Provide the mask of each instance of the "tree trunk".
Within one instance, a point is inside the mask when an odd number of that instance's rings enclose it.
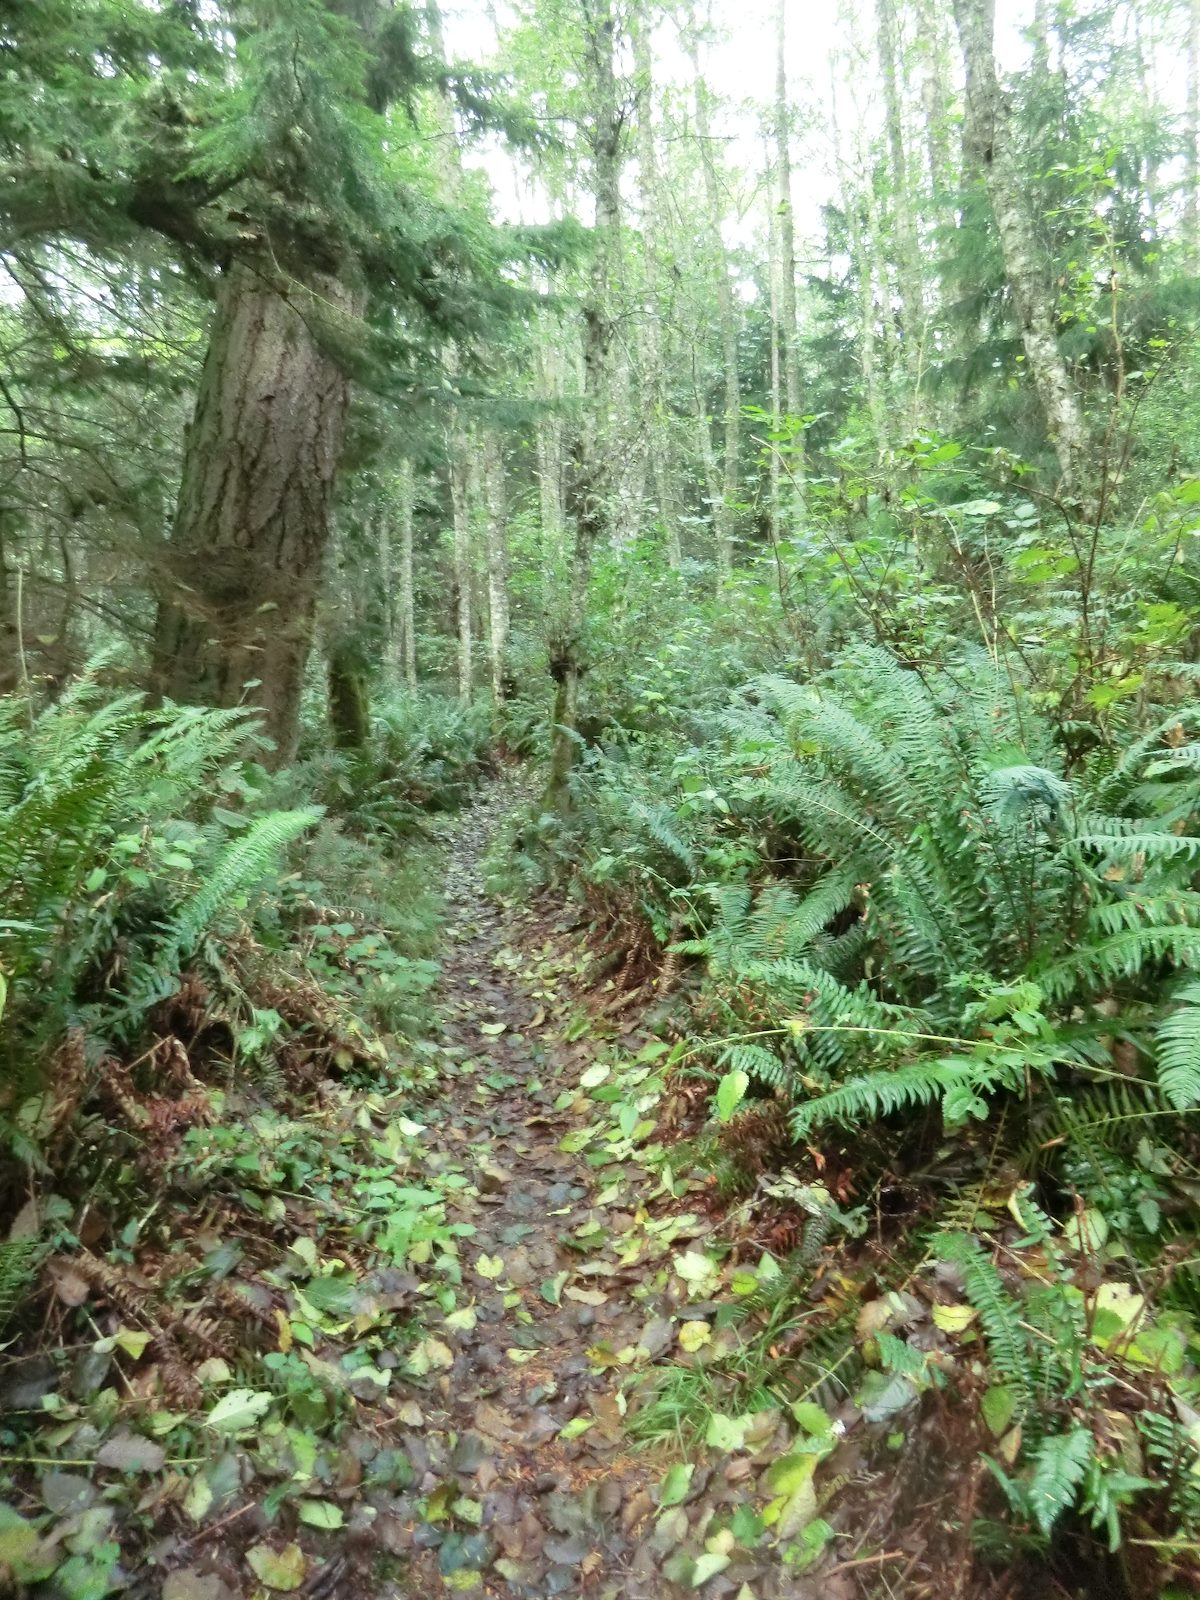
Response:
[[[1040,264],[1033,222],[1026,205],[1027,177],[1020,169],[1012,145],[1010,111],[997,79],[993,54],[994,0],[955,0],[955,15],[966,67],[965,146],[983,174],[1001,245],[1006,277],[1017,313],[1027,363],[1044,412],[1047,432],[1058,462],[1063,496],[1070,501],[1085,493],[1088,464],[1087,432],[1078,394],[1058,345],[1055,301]]]
[[[456,602],[457,663],[457,688],[459,697],[464,703],[470,701],[473,684],[473,572],[471,531],[473,478],[471,446],[465,429],[455,424],[450,430],[448,442],[450,451],[449,480],[453,534],[453,568]]]
[[[489,646],[493,703],[498,709],[506,697],[507,645],[509,629],[508,566],[504,470],[499,441],[490,433],[485,440],[484,464],[487,540],[487,559],[489,622]]]
[[[786,63],[786,12],[788,0],[777,0],[776,43],[775,121],[780,291],[780,342],[787,415],[797,420],[802,413],[796,278],[796,266],[790,154],[790,110],[788,98]],[[802,514],[805,504],[804,433],[801,429],[789,448],[788,478],[794,510]]]
[[[633,53],[638,95],[637,141],[643,266],[645,298],[639,332],[642,373],[648,412],[647,447],[659,521],[664,531],[668,564],[678,570],[682,560],[680,530],[671,471],[671,455],[668,431],[669,415],[661,332],[659,232],[661,209],[660,180],[653,123],[654,90],[647,5],[642,1],[635,13],[632,35]]]
[[[921,91],[930,193],[936,202],[951,192],[957,177],[951,153],[949,134],[953,98],[944,13],[937,0],[917,0],[917,52],[922,65]]]
[[[576,758],[579,687],[583,670],[582,637],[593,550],[606,532],[611,498],[605,432],[611,385],[611,279],[620,244],[620,150],[622,121],[615,76],[616,23],[611,0],[581,0],[586,91],[588,98],[587,134],[596,208],[593,257],[588,291],[583,310],[583,380],[580,419],[573,447],[568,486],[568,504],[575,526],[567,617],[558,637],[551,641],[550,661],[556,692],[546,807],[563,815],[570,808],[570,778]]]
[[[715,508],[718,572],[723,583],[732,573],[739,493],[741,400],[738,352],[738,326],[721,228],[722,207],[716,167],[712,151],[707,87],[702,78],[697,49],[691,51],[695,82],[695,112],[717,294],[718,324],[721,346],[725,407],[724,414],[723,475],[718,503]]]
[[[414,470],[411,461],[402,461],[396,476],[396,511],[399,535],[399,553],[397,582],[399,591],[397,619],[403,680],[410,691],[417,688],[414,574],[413,523],[414,507]]]
[[[356,640],[344,639],[338,641],[330,650],[328,661],[328,696],[330,725],[335,748],[354,754],[361,754],[368,744],[370,729],[369,697],[361,653]]]
[[[1188,268],[1193,274],[1200,270],[1200,0],[1188,0],[1186,113],[1185,134],[1185,180],[1184,235]]]
[[[885,117],[892,178],[892,229],[897,280],[902,317],[901,350],[909,391],[910,420],[913,427],[917,426],[925,321],[920,253],[915,223],[916,203],[910,179],[901,97],[902,63],[895,0],[876,0],[877,38],[884,93]]]
[[[317,275],[285,296],[268,273],[241,259],[231,267],[221,286],[184,458],[176,521],[167,551],[154,645],[154,682],[158,694],[178,702],[232,706],[243,702],[259,708],[279,765],[295,755],[302,681],[311,646],[315,606],[329,534],[330,501],[341,450],[348,393],[347,377],[313,335],[314,316],[358,314],[360,296],[334,277]]]

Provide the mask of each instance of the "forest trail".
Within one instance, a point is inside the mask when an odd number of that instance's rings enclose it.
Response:
[[[679,1328],[714,1308],[678,1305],[670,1274],[646,1266],[667,1242],[703,1236],[709,1226],[667,1195],[655,1206],[656,1179],[635,1162],[598,1166],[560,1148],[579,1128],[579,1117],[560,1107],[602,1047],[592,1034],[581,1034],[563,938],[526,908],[499,909],[485,893],[481,860],[512,793],[497,785],[452,827],[446,889],[450,927],[441,985],[449,1055],[460,1062],[428,1124],[427,1167],[462,1169],[477,1190],[457,1210],[476,1230],[461,1246],[464,1284],[473,1301],[474,1326],[440,1333],[434,1360],[454,1363],[432,1374],[419,1406],[421,1423],[398,1440],[419,1474],[410,1496],[385,1509],[384,1544],[410,1558],[401,1592],[425,1596],[460,1588],[522,1598],[585,1594],[604,1600],[655,1600],[697,1591],[759,1600],[817,1592],[719,1535],[704,1548],[708,1523],[751,1499],[754,1475],[779,1454],[772,1425],[763,1429],[761,1458],[745,1452],[695,1466],[660,1508],[660,1484],[678,1455],[629,1443],[625,1393],[631,1371],[676,1354]],[[541,1027],[559,1033],[569,1013],[575,1042],[538,1040]],[[631,1030],[617,1042],[633,1055],[646,1038]],[[423,1495],[426,1521],[412,1521],[412,1506]],[[821,1594],[841,1594],[836,1577],[826,1578]]]

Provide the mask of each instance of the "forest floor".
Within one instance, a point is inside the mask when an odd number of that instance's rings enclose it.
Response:
[[[462,1168],[478,1193],[460,1209],[476,1230],[461,1255],[473,1299],[474,1327],[443,1335],[453,1363],[438,1373],[421,1405],[423,1426],[404,1433],[401,1445],[421,1473],[412,1493],[432,1497],[438,1520],[413,1520],[410,1501],[384,1508],[392,1551],[413,1553],[406,1588],[415,1595],[474,1585],[467,1574],[481,1572],[484,1591],[526,1598],[586,1594],[601,1600],[645,1600],[702,1589],[714,1597],[851,1596],[856,1590],[831,1570],[811,1585],[713,1529],[753,1502],[757,1479],[786,1453],[775,1416],[764,1413],[742,1450],[681,1470],[660,1490],[680,1452],[632,1446],[627,1429],[629,1375],[679,1351],[681,1329],[707,1330],[711,1301],[682,1302],[668,1262],[711,1228],[637,1159],[610,1156],[601,1137],[583,1142],[579,1090],[607,1072],[600,1059],[615,1052],[632,1061],[656,1043],[637,1023],[614,1021],[601,992],[587,992],[579,978],[580,946],[555,908],[499,907],[484,892],[482,862],[494,829],[513,796],[499,786],[453,826],[447,882],[449,924],[440,995],[449,1051],[459,1066],[429,1119],[427,1163]]]
[[[975,1582],[969,1529],[981,1473],[951,1387],[925,1396],[880,1374],[870,1401],[843,1388],[827,1413],[792,1381],[787,1404],[745,1357],[747,1332],[786,1363],[788,1328],[764,1334],[737,1318],[796,1245],[770,1239],[779,1201],[723,1202],[686,1149],[706,1110],[711,1085],[665,1074],[667,998],[649,980],[633,991],[606,969],[574,910],[548,895],[524,904],[487,895],[487,855],[507,814],[526,796],[520,777],[496,782],[444,830],[446,923],[437,1000],[442,1036],[414,1049],[415,1085],[326,1080],[289,1105],[227,1090],[216,1116],[200,1119],[160,1166],[164,1229],[102,1259],[85,1247],[50,1264],[51,1297],[36,1350],[0,1362],[0,1408],[30,1420],[5,1435],[22,1513],[0,1524],[0,1562],[35,1580],[56,1570],[54,1596],[100,1596],[121,1587],[138,1600],[247,1600],[296,1591],[319,1600],[472,1592],[514,1599],[663,1600],[698,1592],[707,1600],[926,1600],[1022,1594],[1011,1571],[993,1587]],[[812,1312],[786,1301],[799,1323],[833,1295],[847,1310],[921,1323],[936,1344],[927,1294],[879,1298],[869,1240],[805,1273]],[[100,1339],[72,1345],[65,1330],[83,1315]],[[62,1359],[45,1352],[58,1325]],[[828,1392],[819,1365],[809,1393]]]
[[[618,1061],[628,1064],[618,1104],[647,1083],[663,1046],[612,982],[598,981],[575,915],[549,899],[533,906],[497,904],[485,893],[483,863],[494,832],[515,797],[499,784],[451,826],[446,890],[449,922],[439,993],[452,1072],[427,1120],[426,1167],[463,1172],[472,1182],[455,1211],[475,1229],[460,1255],[472,1302],[469,1328],[440,1329],[420,1423],[397,1440],[419,1474],[408,1494],[376,1504],[387,1549],[406,1558],[400,1592],[425,1596],[449,1587],[515,1597],[594,1596],[598,1600],[656,1600],[692,1593],[743,1600],[851,1600],[851,1596],[930,1593],[928,1519],[914,1517],[896,1548],[877,1540],[897,1509],[898,1485],[876,1485],[858,1535],[836,1534],[817,1515],[831,1495],[814,1490],[815,1462],[793,1420],[777,1407],[726,1417],[719,1384],[708,1389],[710,1449],[691,1436],[638,1444],[636,1412],[658,1367],[702,1376],[705,1357],[722,1353],[711,1327],[723,1291],[705,1273],[704,1242],[730,1245],[722,1208],[700,1178],[662,1179],[662,1146],[650,1165],[639,1160],[637,1142],[654,1138],[655,1094],[639,1106],[650,1115],[629,1140],[595,1111]],[[940,1573],[940,1594],[964,1593],[970,1556],[954,1533],[957,1574]],[[797,1529],[819,1527],[810,1575],[796,1571]],[[761,1513],[772,1504],[794,1564],[786,1565]],[[840,1463],[871,1479],[857,1444]],[[914,1483],[912,1489],[938,1500],[938,1486]],[[843,1490],[853,1471],[830,1476]]]

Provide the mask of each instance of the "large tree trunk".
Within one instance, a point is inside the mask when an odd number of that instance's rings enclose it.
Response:
[[[1027,206],[1027,176],[1020,170],[1013,147],[1009,107],[997,80],[993,52],[995,0],[955,0],[955,13],[966,69],[965,147],[983,174],[1001,245],[1006,276],[1018,319],[1027,362],[1044,412],[1047,433],[1058,462],[1063,496],[1069,500],[1085,495],[1088,466],[1087,431],[1077,390],[1058,346],[1055,299],[1039,259],[1034,225]]]
[[[342,444],[349,385],[343,372],[314,336],[314,318],[357,314],[359,295],[331,276],[317,276],[285,297],[273,274],[237,260],[222,283],[185,454],[174,533],[167,550],[154,647],[154,681],[160,695],[179,702],[229,706],[245,703],[259,708],[280,765],[295,755],[301,687],[312,640],[314,613],[329,534],[330,501]]]

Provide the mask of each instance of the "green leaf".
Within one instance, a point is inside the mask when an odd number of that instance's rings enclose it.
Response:
[[[691,1587],[695,1589],[701,1587],[712,1578],[725,1570],[731,1563],[731,1558],[728,1554],[706,1552],[698,1556],[692,1571]]]
[[[748,1073],[740,1069],[735,1069],[724,1074],[718,1085],[715,1098],[718,1117],[723,1122],[728,1122],[743,1099],[749,1087],[750,1079]]]
[[[331,1502],[319,1500],[301,1500],[298,1507],[299,1520],[309,1526],[327,1531],[334,1531],[343,1527],[345,1518],[342,1510]]]
[[[281,1592],[292,1592],[299,1589],[305,1581],[307,1565],[303,1551],[297,1544],[291,1543],[278,1552],[263,1541],[250,1548],[246,1554],[246,1560],[252,1571],[266,1587]]]
[[[824,1408],[812,1402],[798,1401],[791,1406],[792,1417],[806,1433],[818,1437],[831,1434],[833,1426],[833,1420]]]
[[[268,1392],[234,1389],[221,1398],[204,1419],[206,1426],[220,1433],[234,1434],[253,1427],[266,1413],[272,1402],[272,1395]]]
[[[731,1452],[742,1449],[749,1424],[749,1419],[745,1417],[734,1417],[719,1413],[713,1413],[710,1417],[705,1436],[705,1443],[711,1447],[720,1451]]]
[[[1011,1424],[1017,1410],[1018,1396],[1010,1386],[1001,1384],[989,1387],[982,1396],[981,1409],[984,1420],[991,1433],[998,1438],[1004,1434]]]
[[[695,1469],[693,1463],[678,1463],[670,1468],[663,1480],[660,1492],[660,1507],[665,1509],[681,1504],[687,1496]]]
[[[580,1437],[594,1425],[594,1418],[580,1416],[570,1420],[559,1432],[559,1437],[568,1440]]]

